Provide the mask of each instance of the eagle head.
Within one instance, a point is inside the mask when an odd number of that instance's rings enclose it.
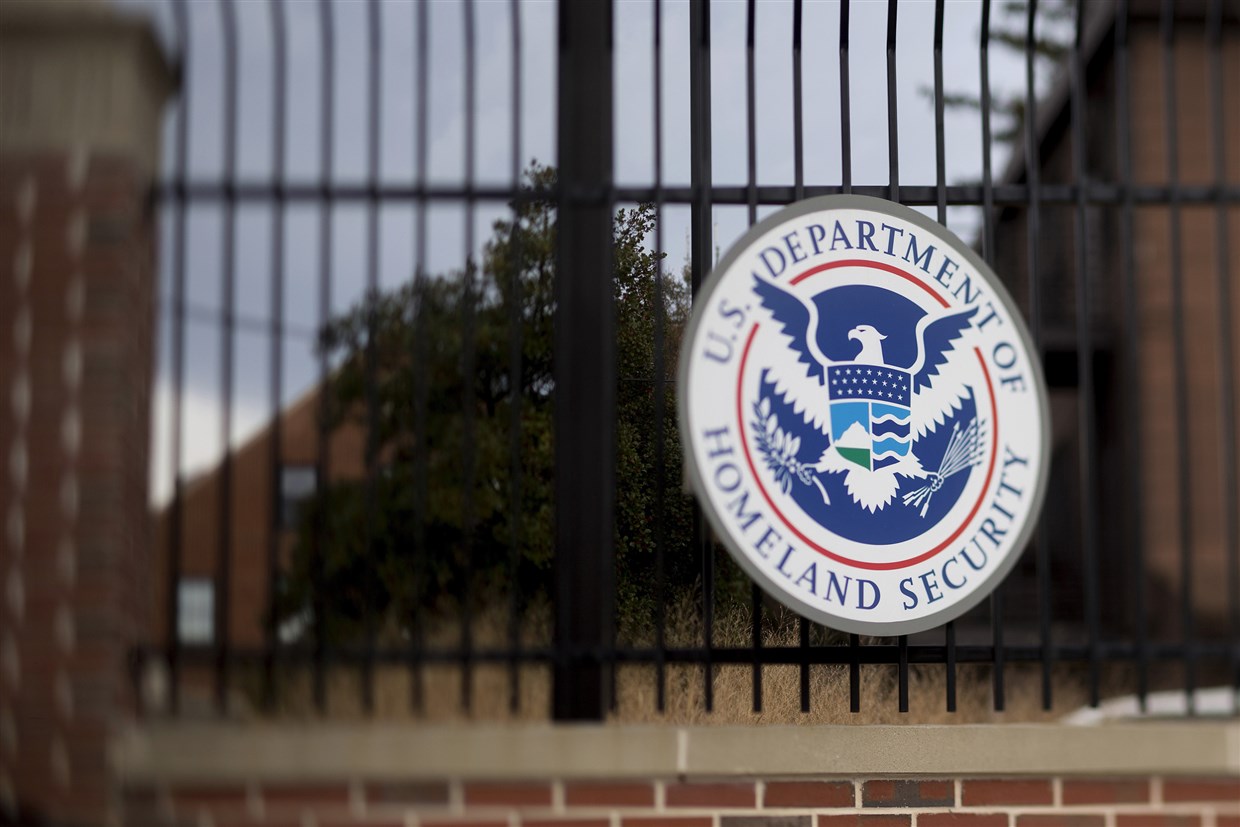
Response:
[[[864,324],[853,328],[848,334],[849,340],[858,340],[861,344],[861,350],[855,358],[856,362],[867,364],[885,365],[882,348],[882,343],[887,337],[868,324]]]

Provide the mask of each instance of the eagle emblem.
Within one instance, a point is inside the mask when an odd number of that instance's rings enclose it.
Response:
[[[760,455],[786,494],[796,485],[816,490],[820,503],[797,499],[816,520],[839,531],[837,510],[852,511],[851,521],[872,519],[889,507],[902,513],[883,516],[907,524],[912,533],[923,527],[936,494],[983,459],[986,423],[979,419],[972,388],[958,377],[968,373],[954,368],[956,361],[973,357],[966,343],[977,307],[934,314],[927,312],[893,291],[878,286],[856,285],[828,289],[806,299],[754,274],[753,291],[761,307],[776,324],[787,345],[763,366],[760,398],[754,403],[752,428]],[[850,503],[834,502],[830,490],[842,486]],[[950,487],[958,497],[963,480]]]
[[[931,628],[974,607],[1012,567],[1033,532],[1045,489],[1050,457],[1049,405],[1038,355],[1015,305],[994,272],[959,238],[912,208],[864,196],[842,195],[805,199],[764,218],[736,242],[700,287],[680,350],[678,405],[687,479],[714,534],[753,581],[797,612],[830,626],[858,634],[906,634]]]

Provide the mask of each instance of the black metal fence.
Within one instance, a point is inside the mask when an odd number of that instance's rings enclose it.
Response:
[[[812,710],[814,669],[847,673],[850,709],[860,710],[865,669],[893,670],[898,708],[908,710],[911,671],[941,673],[945,709],[956,709],[959,668],[984,665],[995,709],[1004,709],[1012,675],[1040,682],[1040,703],[1051,710],[1059,673],[1078,675],[1092,704],[1110,692],[1182,689],[1190,713],[1199,687],[1220,684],[1240,704],[1240,500],[1236,477],[1235,246],[1240,210],[1236,65],[1240,12],[1235,2],[924,5],[888,3],[874,26],[875,4],[639,3],[242,3],[155,4],[184,75],[156,198],[164,219],[160,442],[155,504],[166,563],[162,618],[139,664],[167,664],[173,710],[198,686],[226,708],[240,685],[274,709],[293,674],[307,675],[315,705],[326,708],[333,671],[356,670],[361,705],[372,707],[378,671],[406,671],[413,707],[425,706],[427,669],[456,669],[462,707],[474,702],[476,669],[504,666],[513,710],[527,666],[551,669],[555,719],[600,719],[617,700],[616,674],[634,668],[664,709],[670,669],[691,666],[708,711],[722,667],[748,668],[753,710],[763,708],[764,676],[780,664],[797,669],[801,710]],[[1020,301],[1046,366],[1055,417],[1052,486],[1032,549],[988,603],[938,631],[890,640],[835,635],[766,603],[719,550],[681,491],[673,379],[684,288],[696,292],[727,236],[769,209],[806,197],[853,191],[923,208],[974,241]],[[549,601],[554,634],[534,634],[539,594]],[[720,612],[743,618],[744,632],[715,635]],[[965,72],[977,93],[956,94],[945,78]],[[905,55],[930,48],[910,85]],[[927,17],[926,30],[901,29],[901,15]],[[743,181],[718,171],[743,156]],[[499,634],[480,632],[483,617],[501,617]],[[672,266],[686,228],[684,272]],[[745,133],[713,128],[735,116]],[[617,157],[643,156],[618,174]],[[554,172],[527,165],[540,152]],[[788,97],[777,118],[762,107]],[[908,153],[932,144],[932,162]]]

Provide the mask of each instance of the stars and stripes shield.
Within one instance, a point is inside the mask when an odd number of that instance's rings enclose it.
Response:
[[[896,463],[909,452],[912,441],[910,427],[911,376],[908,372],[889,367],[859,364],[832,365],[828,372],[832,445],[842,458],[867,470],[874,471]]]

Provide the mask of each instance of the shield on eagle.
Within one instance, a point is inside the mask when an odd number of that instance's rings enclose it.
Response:
[[[911,377],[909,372],[883,365],[853,363],[832,365],[828,371],[828,386],[832,445],[842,458],[869,471],[874,471],[896,463],[908,454],[912,440],[910,425]]]

